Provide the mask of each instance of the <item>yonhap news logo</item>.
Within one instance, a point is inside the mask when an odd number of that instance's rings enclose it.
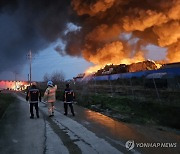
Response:
[[[135,141],[133,140],[129,140],[125,143],[125,147],[126,147],[128,151],[131,150],[136,147],[139,148],[176,148],[177,147],[177,143],[162,143],[158,142],[150,143],[142,143],[144,142],[140,143],[135,143]]]
[[[134,140],[130,140],[128,141],[127,141],[125,145],[128,150],[132,150],[134,148],[135,144],[134,145]]]

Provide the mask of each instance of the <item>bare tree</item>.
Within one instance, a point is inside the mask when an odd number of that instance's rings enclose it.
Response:
[[[49,74],[47,73],[46,72],[43,78],[44,82],[49,82],[47,81],[51,80],[51,78]]]
[[[45,80],[43,81],[47,83],[49,80],[52,80],[54,84],[58,86],[58,90],[60,88],[64,88],[65,76],[63,72],[60,72],[56,71],[51,74],[46,73],[43,78]]]
[[[65,76],[63,72],[58,72],[56,70],[53,74],[52,72],[51,79],[55,84],[57,84],[61,83],[65,81]]]

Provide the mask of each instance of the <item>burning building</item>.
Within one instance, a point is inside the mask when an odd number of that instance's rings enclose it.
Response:
[[[133,63],[128,66],[128,72],[134,72],[141,71],[150,70],[154,70],[158,69],[158,67],[156,63],[152,61],[148,60],[146,61],[135,63]]]
[[[81,73],[83,74],[78,74],[77,76],[72,79],[75,81],[81,81],[81,80],[85,75],[85,73]]]
[[[116,74],[121,73],[135,72],[142,71],[151,70],[155,70],[159,69],[160,65],[161,66],[160,64],[156,64],[154,61],[148,60],[146,61],[139,62],[137,63],[133,63],[128,65],[124,64],[116,65],[110,64],[112,65],[107,65],[103,68],[96,71],[98,72],[93,73],[97,76],[104,75]]]
[[[64,37],[68,39],[66,49],[68,54],[73,55],[82,55],[86,60],[95,64],[95,66],[88,69],[86,73],[91,72],[91,73],[101,69],[108,64],[118,65],[123,64],[129,65],[128,68],[124,67],[125,71],[134,72],[144,70],[157,69],[155,65],[150,61],[145,62],[148,58],[146,46],[151,45],[157,46],[166,49],[167,55],[163,60],[167,63],[172,62],[179,62],[180,60],[180,20],[180,0],[166,0],[168,1],[160,0],[159,1],[153,0],[129,0],[125,1],[115,0],[97,0],[93,1],[85,0],[72,0],[72,6],[79,20],[74,23],[81,27],[78,31],[70,32]],[[114,71],[108,69],[103,73],[106,74]],[[154,54],[158,55],[158,51]]]
[[[3,22],[0,29],[1,33],[0,37],[4,44],[0,46],[0,51],[6,51],[4,52],[0,52],[2,66],[0,70],[1,71],[11,68],[20,62],[25,64],[25,60],[21,58],[25,50],[31,46],[33,52],[40,51],[56,41],[57,45],[55,49],[59,54],[82,57],[96,66],[88,69],[87,72],[93,72],[99,70],[108,64],[118,65],[123,64],[129,65],[133,63],[137,63],[151,59],[148,55],[148,46],[155,46],[166,50],[166,56],[162,60],[166,60],[166,63],[179,62],[180,60],[180,0],[66,0],[62,1],[58,0],[52,1],[48,1],[40,0],[36,2],[32,0],[4,1],[0,4],[0,18]],[[126,66],[121,65],[118,71],[126,71]],[[111,73],[115,70],[110,69],[105,71],[104,74]],[[134,70],[137,64],[133,64],[129,70],[129,71]],[[138,67],[147,67],[144,65],[138,64]],[[153,53],[154,55],[158,55],[158,51]],[[9,44],[14,44],[17,46],[9,46]],[[10,31],[8,25],[12,25]],[[6,37],[11,35],[12,33],[14,37]]]
[[[25,81],[11,81],[1,80],[0,83],[0,88],[1,90],[5,89],[10,90],[25,90],[29,85],[29,83]]]
[[[129,65],[124,64],[116,65],[110,64],[112,65],[107,65],[103,68],[98,70],[98,71],[91,74],[87,74],[83,76],[76,77],[73,79],[77,79],[75,81],[81,82],[82,81],[98,80],[115,80],[125,78],[136,78],[145,77],[151,74],[166,74],[166,76],[176,77],[180,77],[180,63],[176,63],[162,64],[164,65],[157,64],[153,61],[148,60],[146,61],[135,63],[133,63]]]

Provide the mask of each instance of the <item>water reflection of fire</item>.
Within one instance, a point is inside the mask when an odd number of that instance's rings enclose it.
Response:
[[[29,86],[28,82],[24,81],[2,81],[4,80],[0,81],[0,89],[15,90],[24,90]]]
[[[120,137],[119,138],[127,140],[127,138],[131,138],[129,137],[136,139],[134,138],[138,139],[141,135],[134,131],[133,130],[130,126],[128,126],[121,122],[119,122],[102,114],[88,110],[85,113],[87,118],[89,119],[87,120],[92,120],[94,124],[100,125],[99,124],[103,126],[101,131],[107,131],[112,134],[112,135],[118,137],[116,138]],[[112,131],[109,132],[109,130],[110,130]]]

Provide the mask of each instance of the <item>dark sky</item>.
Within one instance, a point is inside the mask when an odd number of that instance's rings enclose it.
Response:
[[[12,71],[18,71],[22,68],[21,65],[25,64],[27,60],[27,54],[30,49],[34,55],[40,51],[46,48],[53,42],[62,35],[63,31],[64,30],[69,19],[69,15],[71,14],[70,5],[70,0],[51,0],[53,1],[45,0],[40,0],[36,1],[32,0],[0,0],[0,42],[1,40],[0,47],[0,59],[1,63],[0,68],[0,72],[5,70]]]

